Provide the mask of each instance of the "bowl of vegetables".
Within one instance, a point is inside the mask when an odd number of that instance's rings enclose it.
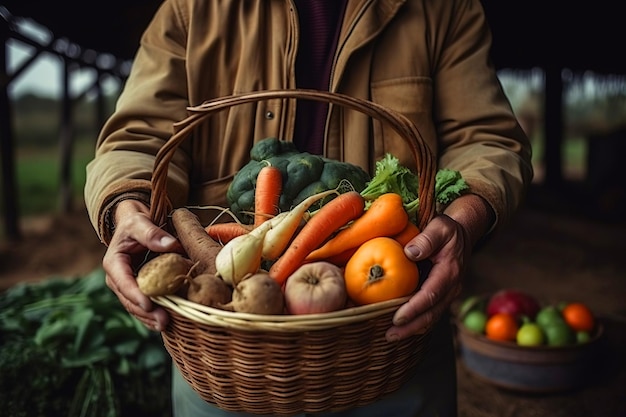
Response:
[[[603,329],[601,321],[583,301],[563,301],[556,303],[542,303],[532,295],[520,289],[503,289],[494,293],[468,297],[462,302],[455,315],[458,346],[461,362],[466,369],[477,378],[501,388],[532,393],[546,393],[567,391],[582,386],[590,380],[596,362],[599,356]]]

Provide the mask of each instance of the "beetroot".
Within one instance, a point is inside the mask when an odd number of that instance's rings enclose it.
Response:
[[[489,299],[487,306],[487,313],[489,317],[497,313],[507,313],[517,317],[525,316],[533,320],[540,308],[539,302],[531,295],[523,291],[516,289],[503,289],[493,294]]]

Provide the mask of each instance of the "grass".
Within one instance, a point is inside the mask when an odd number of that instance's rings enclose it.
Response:
[[[24,216],[41,214],[56,211],[60,206],[61,172],[60,152],[55,148],[28,148],[18,150],[16,165],[16,175],[18,191],[18,202],[20,215]],[[71,166],[71,187],[76,198],[82,198],[83,189],[85,184],[85,169],[87,164],[93,156],[93,144],[80,140],[75,146]]]
[[[59,212],[61,208],[61,169],[60,152],[58,148],[49,146],[39,147],[28,146],[19,148],[16,155],[15,168],[17,195],[17,213],[21,220],[26,217],[42,215]],[[93,158],[93,143],[86,140],[79,140],[75,145],[71,165],[71,187],[74,201],[82,201],[86,175],[85,171],[87,163]],[[6,235],[4,218],[5,206],[3,201],[0,210],[2,221],[0,225],[0,241]]]

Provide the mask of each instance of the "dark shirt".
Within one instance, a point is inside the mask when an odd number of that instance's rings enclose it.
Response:
[[[295,0],[298,12],[301,30],[300,37],[300,43],[296,60],[296,88],[328,91],[333,58],[336,49],[341,23],[343,17],[346,0]],[[323,153],[323,137],[328,108],[328,103],[300,99],[297,104],[296,121],[296,128],[294,142],[299,150],[317,154]]]

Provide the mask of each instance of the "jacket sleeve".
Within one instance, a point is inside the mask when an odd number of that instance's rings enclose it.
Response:
[[[95,157],[88,165],[84,195],[90,219],[101,240],[107,245],[110,240],[108,214],[117,201],[127,198],[136,198],[149,204],[151,185],[150,180],[156,153],[173,133],[173,123],[186,117],[188,104],[185,68],[185,52],[186,32],[181,5],[175,1],[167,0],[162,5],[143,34],[129,77],[119,98],[114,112],[101,131],[97,142]],[[188,172],[190,164],[189,157],[181,146],[170,163],[168,173],[168,194],[171,204],[184,202],[188,191]]]
[[[506,222],[522,201],[533,174],[531,162],[531,147],[528,139],[518,122],[500,83],[490,57],[491,34],[481,5],[478,0],[452,0],[454,5],[448,19],[446,30],[435,42],[439,42],[434,49],[438,51],[434,68],[434,115],[440,146],[440,166],[461,171],[472,191],[486,199],[496,214],[496,226]]]

